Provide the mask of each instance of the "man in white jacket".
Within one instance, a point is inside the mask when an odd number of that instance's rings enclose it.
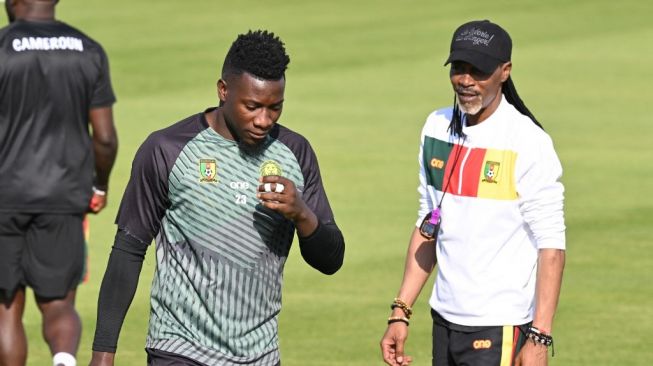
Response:
[[[547,365],[549,347],[553,346],[552,327],[559,296],[565,259],[565,230],[563,204],[562,168],[550,138],[519,97],[510,76],[512,43],[509,34],[498,25],[485,20],[466,23],[455,30],[446,64],[451,64],[450,77],[455,95],[454,107],[434,111],[427,119],[422,132],[419,158],[420,170],[420,203],[419,216],[410,241],[402,285],[392,305],[387,330],[381,342],[383,360],[390,365],[408,365],[413,359],[403,353],[412,306],[437,262],[437,275],[430,302],[433,320],[433,365]]]

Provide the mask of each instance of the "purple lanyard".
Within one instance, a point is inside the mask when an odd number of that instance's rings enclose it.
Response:
[[[432,210],[431,216],[429,222],[434,225],[437,225],[440,221],[440,214],[441,212],[439,204],[434,210]]]

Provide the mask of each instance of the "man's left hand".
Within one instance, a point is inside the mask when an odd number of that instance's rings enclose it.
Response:
[[[548,348],[541,344],[534,343],[532,340],[528,339],[520,351],[515,360],[515,366],[548,366]]]

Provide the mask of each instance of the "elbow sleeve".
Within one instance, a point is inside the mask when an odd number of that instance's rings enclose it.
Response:
[[[333,274],[339,270],[343,264],[345,248],[344,238],[338,227],[334,224],[325,224],[320,223],[312,234],[303,238],[299,238],[300,249],[302,256],[307,263],[324,274]]]

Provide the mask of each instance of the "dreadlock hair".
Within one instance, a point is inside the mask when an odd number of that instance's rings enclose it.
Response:
[[[274,33],[262,30],[250,31],[245,34],[240,34],[232,44],[224,60],[222,71],[222,76],[231,75],[239,75],[246,72],[256,77],[267,80],[278,80],[285,77],[285,72],[290,61],[285,49],[284,44]]]
[[[502,92],[505,96],[507,101],[511,104],[521,113],[527,116],[539,127],[543,129],[542,125],[539,122],[526,106],[519,96],[512,80],[510,76],[502,85]],[[447,130],[454,135],[460,137],[464,137],[465,135],[463,131],[462,118],[462,113],[458,105],[456,96],[454,93],[453,111],[451,121]]]
[[[462,129],[462,113],[458,105],[456,95],[454,94],[453,108],[452,117],[448,129],[450,133],[458,137],[464,137],[465,135]]]
[[[506,96],[506,100],[511,104],[521,113],[527,116],[539,127],[543,129],[542,125],[539,123],[535,117],[525,105],[519,96],[517,92],[513,82],[510,75],[507,80],[503,83],[502,88],[502,93]]]

